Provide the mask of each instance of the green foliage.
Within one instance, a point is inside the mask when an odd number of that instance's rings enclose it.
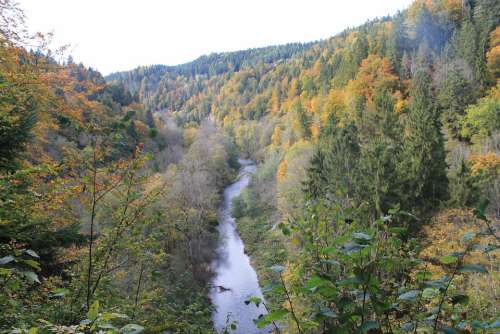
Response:
[[[500,99],[493,97],[486,97],[481,99],[480,99],[478,103],[467,108],[465,117],[461,120],[461,135],[465,138],[469,139],[476,138],[476,139],[488,137],[500,128]]]
[[[288,301],[286,308],[274,310],[258,321],[268,324],[271,319],[283,324],[286,317],[290,327],[296,327],[300,333],[316,333],[331,332],[340,333],[367,332],[388,333],[413,331],[433,333],[440,332],[461,332],[468,329],[474,331],[480,326],[487,332],[495,332],[495,319],[477,321],[466,317],[469,297],[455,289],[455,282],[464,278],[458,278],[471,273],[488,273],[483,265],[466,262],[471,251],[478,246],[478,237],[471,233],[462,240],[463,250],[437,259],[422,259],[418,257],[418,245],[415,239],[408,238],[406,213],[391,209],[392,214],[372,222],[353,221],[348,223],[341,211],[325,212],[322,206],[312,206],[309,213],[303,220],[290,222],[289,227],[293,232],[292,237],[302,239],[297,254],[291,257],[291,263],[288,269],[281,267],[278,273],[282,287]],[[439,263],[445,275],[435,280],[427,269],[428,263]],[[300,312],[296,309],[300,302]],[[284,271],[288,280],[284,280]]]

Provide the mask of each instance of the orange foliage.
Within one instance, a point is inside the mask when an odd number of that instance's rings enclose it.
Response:
[[[500,24],[495,30],[491,32],[490,37],[490,49],[486,54],[488,68],[495,78],[496,79],[500,79]]]
[[[283,160],[280,164],[278,168],[277,175],[277,180],[280,181],[284,180],[284,178],[285,178],[288,166],[288,164],[286,160]]]
[[[379,87],[384,87],[390,90],[394,90],[398,82],[398,77],[392,73],[389,58],[383,58],[372,54],[362,61],[361,66],[356,77],[356,79],[349,82],[348,89],[352,91],[356,94],[362,95],[366,97],[367,101],[372,101],[375,90]]]
[[[467,232],[472,232],[476,233],[484,229],[485,225],[473,216],[472,211],[463,209],[450,209],[441,212],[433,218],[430,224],[424,226],[423,231],[426,236],[427,244],[422,251],[420,255],[424,258],[438,258],[459,251],[463,251],[464,247],[461,240]],[[489,262],[487,257],[479,250],[475,250],[466,258],[466,262],[479,263],[487,264]],[[440,266],[429,265],[429,269],[438,277],[442,274]],[[484,236],[479,240],[481,244],[487,245],[494,237]],[[489,256],[496,259],[500,254],[498,250],[491,253]]]
[[[498,175],[500,172],[500,154],[493,152],[489,152],[482,155],[473,155],[469,158],[472,163],[471,169],[473,174],[486,173],[491,175],[492,174]]]

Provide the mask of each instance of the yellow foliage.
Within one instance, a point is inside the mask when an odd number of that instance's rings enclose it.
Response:
[[[500,79],[500,24],[495,30],[491,32],[490,37],[490,49],[486,55],[488,68],[495,78],[496,79]]]
[[[279,146],[281,143],[281,131],[282,133],[280,126],[276,126],[274,130],[273,134],[271,138],[272,144],[275,146]]]
[[[311,135],[313,139],[317,139],[319,135],[321,127],[319,126],[321,125],[316,122],[313,122],[310,127]]]
[[[383,87],[394,90],[398,82],[398,77],[392,73],[391,65],[389,59],[385,57],[383,58],[372,54],[363,60],[355,80],[351,80],[348,85],[347,90],[355,94],[366,96],[367,101],[372,101],[375,90],[379,87]]]
[[[500,155],[497,153],[491,151],[482,155],[473,155],[469,158],[472,163],[471,170],[473,174],[485,173],[491,175],[498,175],[500,172]]]
[[[345,109],[345,96],[344,91],[337,89],[332,89],[327,97],[325,105],[322,112],[321,117],[320,115],[321,124],[326,124],[328,119],[331,114],[335,114],[336,116],[340,116],[341,112]]]
[[[277,179],[278,181],[282,181],[285,178],[287,170],[288,164],[286,160],[282,160],[282,161],[279,165],[277,173]]]
[[[441,212],[434,217],[428,225],[424,226],[423,230],[427,246],[424,247],[420,255],[424,259],[439,259],[439,257],[449,255],[455,252],[462,252],[466,246],[461,240],[467,232],[478,233],[486,228],[483,222],[475,218],[471,210],[459,209],[450,209]],[[456,282],[460,282],[458,284],[471,299],[470,303],[475,305],[471,308],[483,311],[481,312],[495,313],[497,307],[495,301],[491,296],[500,294],[500,288],[499,261],[500,251],[496,250],[486,254],[478,249],[469,253],[464,259],[465,263],[481,264],[487,268],[489,272],[487,275],[473,275],[466,277],[458,277]],[[426,268],[433,274],[433,278],[440,278],[444,273],[442,267],[434,262],[427,262]],[[484,246],[496,242],[491,235],[476,237],[474,241]],[[498,224],[498,221],[493,221],[492,224]]]

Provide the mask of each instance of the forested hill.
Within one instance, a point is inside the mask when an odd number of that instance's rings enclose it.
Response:
[[[259,48],[233,52],[219,53],[213,53],[206,56],[202,56],[191,62],[175,66],[158,65],[144,66],[139,67],[131,71],[113,73],[107,76],[105,80],[112,81],[120,81],[133,94],[137,94],[143,97],[156,94],[156,90],[167,78],[175,80],[179,76],[193,79],[200,76],[207,78],[231,72],[237,72],[241,69],[253,67],[259,64],[272,64],[281,62],[308,48],[312,43],[300,44],[302,43],[293,43],[284,45]],[[161,107],[161,105],[151,105],[151,107]],[[195,94],[194,90],[191,94]]]
[[[133,78],[140,70],[120,74],[122,84],[159,115],[171,115],[180,127],[192,127],[208,118],[215,121],[235,141],[239,154],[258,160],[260,166],[248,189],[233,203],[239,229],[264,283],[279,287],[268,291],[266,296],[276,312],[262,320],[262,324],[278,321],[286,324],[284,331],[292,333],[334,333],[411,331],[436,332],[495,330],[490,325],[498,313],[498,301],[490,297],[498,293],[498,259],[486,245],[498,241],[500,148],[499,143],[500,115],[500,2],[493,0],[418,0],[400,13],[350,29],[319,43],[313,43],[289,58],[257,61],[235,68],[226,63],[222,72],[169,75],[151,68],[139,77]],[[491,275],[461,275],[469,270],[482,271],[487,265]],[[484,233],[490,237],[469,239],[473,235]],[[488,255],[471,252],[482,247]],[[454,295],[468,295],[460,302]]]

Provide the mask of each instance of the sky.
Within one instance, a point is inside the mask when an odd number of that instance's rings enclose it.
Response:
[[[17,0],[26,13],[28,29],[33,32],[54,32],[54,47],[69,44],[71,54],[75,60],[100,71],[105,75],[117,71],[129,70],[141,65],[161,64],[174,65],[191,61],[202,55],[214,52],[232,51],[293,42],[307,42],[328,38],[348,27],[353,27],[377,17],[393,14],[409,5],[413,0],[140,0]]]

